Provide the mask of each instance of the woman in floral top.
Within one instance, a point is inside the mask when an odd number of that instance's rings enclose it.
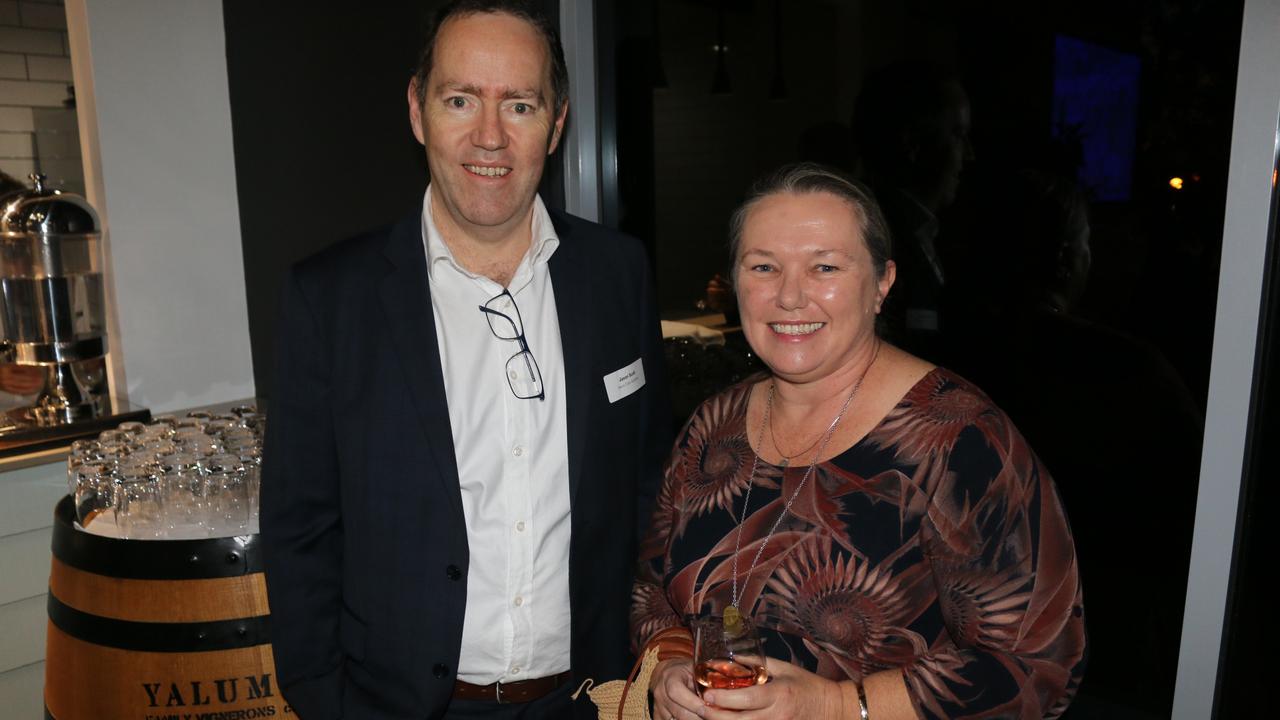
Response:
[[[1054,718],[1064,712],[1080,681],[1085,653],[1083,607],[1071,534],[1051,478],[1005,415],[964,379],[884,343],[875,334],[875,318],[895,278],[887,231],[875,203],[848,179],[816,165],[788,166],[762,182],[732,220],[733,268],[744,334],[771,373],[730,388],[701,405],[684,429],[673,453],[642,554],[634,596],[632,629],[637,649],[670,637],[692,616],[739,608],[761,630],[770,682],[748,688],[694,692],[692,663],[686,656],[663,660],[651,678],[656,720],[784,718]]]

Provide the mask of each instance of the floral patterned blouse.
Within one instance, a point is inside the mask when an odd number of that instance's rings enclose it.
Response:
[[[667,467],[650,530],[642,546],[632,610],[633,641],[638,649],[656,632],[694,614],[719,612],[730,603],[736,543],[740,606],[760,627],[766,654],[798,665],[829,679],[858,679],[882,669],[901,668],[916,712],[923,718],[1055,718],[1066,709],[1080,682],[1086,652],[1082,599],[1070,529],[1052,480],[1011,422],[981,391],[953,373],[939,367],[920,380],[867,436],[843,453],[817,466],[749,573],[751,562],[808,469],[802,462],[785,469],[759,460],[755,474],[745,421],[752,380],[736,385],[703,403],[683,429]],[[754,483],[739,544],[738,527],[748,482]]]

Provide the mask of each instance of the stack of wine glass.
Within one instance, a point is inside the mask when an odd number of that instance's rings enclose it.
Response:
[[[156,416],[150,424],[129,422],[101,433],[96,440],[79,440],[72,444],[67,462],[69,487],[80,527],[97,534],[134,539],[186,539],[245,535],[258,532],[258,494],[261,464],[261,440],[267,418],[251,406],[239,406],[226,413],[194,411],[182,418],[171,415]]]

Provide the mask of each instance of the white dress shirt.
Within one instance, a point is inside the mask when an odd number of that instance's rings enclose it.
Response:
[[[507,288],[517,304],[528,346],[541,372],[545,399],[517,399],[507,380],[507,360],[521,349],[516,341],[497,338],[479,307],[503,291],[501,284],[460,267],[433,222],[430,186],[424,199],[422,223],[434,317],[468,537],[467,600],[457,678],[475,684],[518,681],[553,675],[570,668],[570,608],[568,564],[571,531],[564,366],[558,319],[548,261],[560,243],[543,202],[535,196],[530,246]]]

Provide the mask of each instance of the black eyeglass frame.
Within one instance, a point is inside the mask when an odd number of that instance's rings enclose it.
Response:
[[[520,399],[530,399],[545,400],[545,387],[539,366],[529,346],[523,328],[523,320],[518,306],[508,289],[504,288],[502,292],[491,298],[483,305],[478,306],[481,312],[485,314],[487,323],[492,333],[501,340],[517,340],[520,349],[506,360],[507,373],[505,373],[508,385],[514,396]],[[517,391],[510,377],[510,364],[518,358],[522,358],[531,371],[538,390],[536,394],[526,395]],[[506,313],[487,306],[506,296],[515,312],[515,319]],[[515,332],[511,337],[506,336],[497,329],[491,316],[498,316],[507,321]]]

